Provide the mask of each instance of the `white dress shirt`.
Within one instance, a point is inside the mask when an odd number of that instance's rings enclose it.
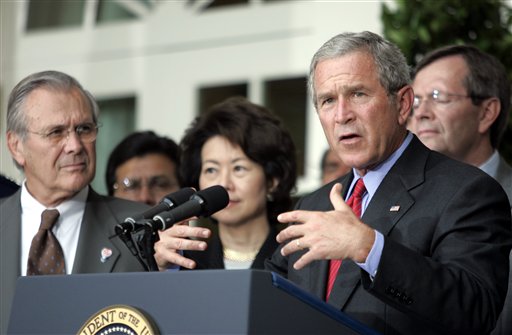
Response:
[[[384,161],[374,168],[370,170],[362,177],[367,191],[363,197],[362,202],[362,208],[361,215],[363,215],[371,199],[376,192],[380,184],[390,170],[403,153],[412,140],[413,135],[409,132],[404,141],[399,148]],[[379,231],[375,231],[375,240],[373,245],[365,262],[363,263],[355,263],[360,267],[367,272],[370,276],[372,278],[376,276],[382,253],[384,244],[384,236]],[[360,177],[355,169],[353,169],[354,177],[350,186],[346,201],[347,201],[350,194],[351,194],[356,182]]]
[[[57,222],[52,229],[52,231],[62,247],[64,255],[67,274],[71,274],[73,268],[82,220],[88,195],[89,187],[86,187],[70,199],[62,203],[55,208],[59,211],[60,215]],[[21,248],[21,274],[26,276],[28,257],[32,240],[39,228],[41,221],[41,215],[44,210],[48,209],[36,200],[28,191],[24,182],[22,183],[21,198],[22,215],[21,220],[22,227],[21,232],[22,239]]]
[[[500,159],[500,158],[499,154],[497,150],[495,150],[488,160],[478,167],[489,175],[494,178],[496,178],[498,171],[498,167]]]

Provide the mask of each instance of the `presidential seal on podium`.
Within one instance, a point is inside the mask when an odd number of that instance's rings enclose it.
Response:
[[[80,329],[76,335],[158,335],[157,329],[146,315],[140,310],[131,306],[123,305],[111,305],[99,311],[89,318]]]

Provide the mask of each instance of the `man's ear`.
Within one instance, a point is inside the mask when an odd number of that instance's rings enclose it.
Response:
[[[486,99],[482,102],[479,113],[479,124],[478,131],[482,134],[490,131],[491,126],[495,122],[499,115],[501,109],[501,105],[500,100],[496,97],[493,97]]]
[[[414,98],[414,93],[412,87],[409,85],[407,85],[402,88],[396,93],[396,99],[398,106],[399,110],[398,121],[400,125],[406,124],[411,112]]]
[[[22,140],[19,135],[11,131],[7,131],[7,146],[13,158],[20,166],[24,166],[25,159],[24,156],[24,144]]]

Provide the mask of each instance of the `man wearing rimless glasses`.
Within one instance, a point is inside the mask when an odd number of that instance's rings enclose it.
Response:
[[[426,55],[416,66],[413,84],[414,94],[413,112],[408,125],[409,129],[416,134],[425,145],[448,156],[480,168],[499,181],[512,202],[512,169],[499,154],[497,149],[506,128],[511,99],[510,86],[504,66],[494,57],[472,46],[466,45],[457,45],[438,49]]]
[[[496,179],[505,190],[512,205],[512,169],[498,153],[497,148],[501,140],[507,124],[511,98],[510,85],[505,68],[496,58],[472,46],[458,45],[437,49],[426,55],[415,68],[413,87],[414,93],[413,112],[407,127],[428,147],[464,162],[478,167]],[[505,305],[493,335],[512,334],[512,270],[510,270],[508,291]],[[512,269],[512,251],[510,257],[510,266]]]

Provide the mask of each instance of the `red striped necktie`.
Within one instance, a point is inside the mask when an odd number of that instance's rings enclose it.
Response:
[[[351,207],[353,211],[356,216],[361,217],[362,207],[362,200],[366,190],[363,180],[363,178],[359,178],[356,183],[353,191],[346,204]],[[326,301],[328,301],[329,297],[341,264],[341,260],[337,259],[338,260],[331,260],[330,263],[329,270],[328,283],[326,297]]]

